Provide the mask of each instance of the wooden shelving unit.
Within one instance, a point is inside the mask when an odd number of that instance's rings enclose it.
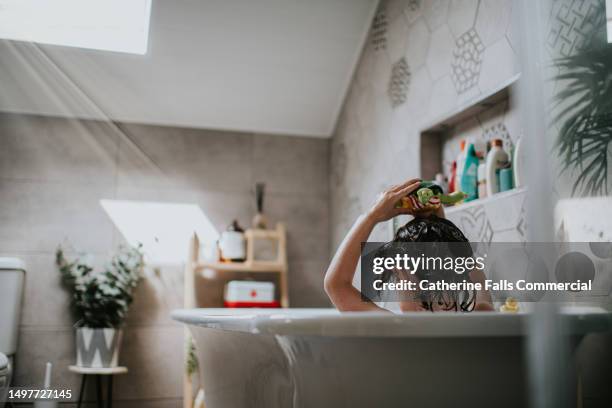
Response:
[[[188,260],[185,268],[184,285],[184,308],[197,308],[195,293],[195,280],[198,274],[202,274],[206,269],[213,270],[218,273],[231,272],[260,273],[278,273],[280,301],[281,306],[285,308],[289,306],[287,274],[288,268],[286,246],[286,233],[284,224],[279,223],[274,230],[252,229],[245,231],[246,245],[246,260],[242,262],[224,262],[200,260],[200,241],[196,234],[190,240]],[[268,240],[276,243],[276,260],[256,260],[255,242],[258,240]],[[193,402],[192,377],[185,372],[183,408],[192,408]],[[185,329],[186,340],[190,337],[189,330]],[[188,358],[187,350],[184,359]]]

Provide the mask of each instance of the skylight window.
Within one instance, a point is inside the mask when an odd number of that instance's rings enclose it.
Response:
[[[156,265],[175,265],[186,262],[189,241],[195,232],[203,243],[214,243],[220,235],[209,219],[198,205],[182,203],[168,203],[120,200],[101,200],[100,203],[115,225],[129,244],[135,246],[142,243],[147,262]]]
[[[145,54],[147,50],[151,4],[151,0],[0,0],[0,38],[66,46],[138,54]]]

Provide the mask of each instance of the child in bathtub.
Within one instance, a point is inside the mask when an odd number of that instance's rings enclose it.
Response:
[[[398,201],[417,190],[420,185],[421,179],[412,179],[400,185],[394,186],[383,192],[369,211],[359,217],[339,247],[326,273],[324,283],[325,290],[336,308],[342,311],[377,311],[386,310],[372,302],[364,301],[361,294],[352,284],[353,279],[361,253],[361,243],[366,242],[375,225],[401,214],[414,214],[415,218],[399,229],[393,242],[452,242],[468,242],[463,233],[452,223],[444,218],[444,213],[441,206],[436,210],[427,211],[417,201],[409,208],[395,208]],[[404,300],[399,302],[401,311],[417,311],[428,310],[489,311],[494,310],[490,294],[485,290],[469,293],[467,299],[451,293],[444,302],[438,298],[434,299]],[[483,270],[475,269],[468,273],[469,280],[480,283],[484,287],[485,276]]]

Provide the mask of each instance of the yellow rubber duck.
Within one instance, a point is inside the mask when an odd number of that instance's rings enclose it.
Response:
[[[517,313],[519,310],[519,303],[515,298],[509,297],[505,300],[505,304],[500,307],[500,311],[502,312],[513,313]]]

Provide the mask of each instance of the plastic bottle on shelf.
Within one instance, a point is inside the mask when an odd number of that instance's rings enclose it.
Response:
[[[475,139],[473,142],[476,154],[476,156],[480,159],[484,160],[486,156],[487,152],[487,143],[485,140],[481,139]]]
[[[513,174],[512,167],[508,167],[500,170],[499,174],[500,184],[500,192],[502,192],[510,190],[514,187],[513,184]]]
[[[435,176],[435,181],[441,188],[442,186],[443,191],[447,191],[448,189],[446,179],[442,173],[437,173]]]
[[[503,143],[501,139],[493,139],[491,149],[487,155],[486,162],[486,184],[487,196],[491,196],[499,191],[499,171],[503,168],[507,168],[509,165],[509,158],[507,153],[503,149]]]
[[[457,175],[456,174],[457,166],[457,162],[453,161],[451,166],[448,187],[448,192],[449,194],[454,192],[455,191],[456,191],[455,187],[456,183],[456,179]]]
[[[520,137],[515,146],[513,153],[512,162],[514,181],[514,187],[521,187],[524,183],[523,176],[524,164],[524,160],[522,148],[522,142]]]
[[[466,202],[478,198],[478,188],[477,190],[478,181],[477,174],[478,170],[479,160],[477,156],[474,144],[470,143],[467,148],[466,151],[464,163],[464,168],[461,177],[460,186],[460,190],[464,192],[467,196],[465,199]]]
[[[484,163],[480,163],[478,167],[478,196],[479,198],[483,198],[487,197],[486,180],[486,167]]]
[[[457,157],[456,162],[456,174],[454,186],[454,191],[461,191],[461,180],[463,172],[465,166],[466,150],[466,140],[464,139],[460,141],[460,152]]]

